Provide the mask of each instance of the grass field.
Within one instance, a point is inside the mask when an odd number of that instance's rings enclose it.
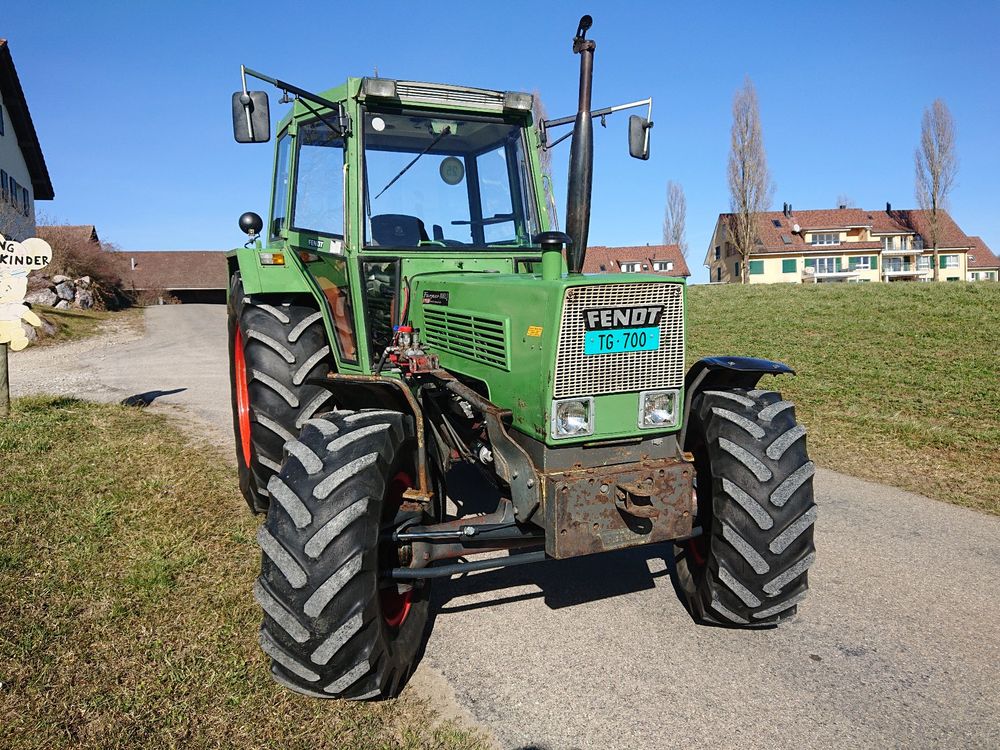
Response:
[[[32,399],[15,402],[13,419],[0,422],[0,717],[0,747],[9,750],[33,748],[218,748],[478,748],[483,740],[447,723],[435,723],[431,708],[414,699],[365,704],[322,701],[297,696],[273,684],[256,640],[260,616],[249,592],[260,558],[254,539],[256,522],[247,512],[231,472],[212,452],[193,447],[161,417],[118,406],[89,404],[67,399]]]
[[[825,284],[815,285],[694,286],[689,289],[689,359],[714,354],[746,354],[784,361],[796,369],[798,376],[764,380],[796,403],[798,416],[808,429],[809,454],[820,464],[852,475],[887,483],[943,500],[1000,514],[1000,283]]]

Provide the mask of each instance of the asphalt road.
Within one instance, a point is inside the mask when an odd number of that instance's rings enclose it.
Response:
[[[817,561],[810,574],[812,590],[796,618],[774,630],[747,632],[695,626],[677,598],[671,582],[669,550],[658,547],[471,575],[437,585],[434,627],[422,666],[408,689],[430,692],[448,715],[473,716],[503,748],[865,748],[1000,747],[1000,583],[1000,519],[821,469],[815,483],[820,513],[816,529]],[[231,453],[224,309],[220,306],[180,306],[148,309],[144,337],[115,334],[106,339],[18,353],[11,360],[14,395],[34,391],[57,392],[104,400],[154,393],[153,406],[181,413],[196,430]]]

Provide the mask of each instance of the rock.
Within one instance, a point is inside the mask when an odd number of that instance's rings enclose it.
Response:
[[[24,332],[25,336],[29,342],[33,342],[37,340],[38,334],[34,327],[28,323],[22,321],[21,326]]]
[[[75,296],[75,305],[82,309],[92,309],[94,302],[93,294],[89,291],[85,289],[77,289]]]
[[[72,284],[69,280],[67,280],[57,284],[55,288],[55,293],[60,300],[72,301],[75,296],[75,290]]]
[[[34,305],[54,306],[58,300],[58,296],[50,289],[45,288],[30,293],[25,296],[25,302]]]
[[[52,277],[52,282],[57,285],[66,282],[71,281],[70,277],[58,274]]]
[[[87,276],[83,276],[75,281],[76,287],[89,288],[92,282],[91,277]]]
[[[69,302],[65,300],[61,300],[53,307],[60,310],[70,309],[71,306]]]
[[[40,330],[44,335],[48,336],[52,336],[56,334],[57,330],[56,326],[47,320],[42,317],[42,324]]]

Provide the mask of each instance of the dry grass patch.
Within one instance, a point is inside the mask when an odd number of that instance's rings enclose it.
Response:
[[[39,339],[30,346],[45,346],[88,338],[100,334],[112,326],[121,325],[134,329],[143,326],[143,310],[135,308],[114,312],[91,310],[61,310],[45,307],[37,307],[33,310],[44,320],[52,324],[56,329],[54,334],[46,335],[38,328]]]
[[[763,381],[796,402],[797,413],[809,431],[809,452],[818,463],[849,474],[897,486],[946,501],[1000,514],[1000,473],[996,470],[1000,448],[1000,351],[995,340],[1000,327],[1000,283],[846,284],[695,287],[688,289],[690,358],[719,354],[746,354],[784,361],[796,369],[798,376]]]
[[[294,695],[274,684],[256,642],[260,616],[249,592],[260,560],[254,537],[257,522],[247,512],[231,471],[211,451],[193,447],[161,417],[118,406],[90,404],[69,399],[36,398],[16,401],[13,419],[0,423],[0,673],[0,748],[236,747],[241,748],[478,748],[485,742],[449,723],[436,723],[430,707],[412,698],[368,704],[321,701]]]

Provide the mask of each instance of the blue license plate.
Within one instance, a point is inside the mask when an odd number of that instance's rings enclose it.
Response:
[[[659,348],[660,340],[660,329],[656,327],[643,327],[600,331],[598,330],[585,332],[584,353],[590,355],[655,350]]]

